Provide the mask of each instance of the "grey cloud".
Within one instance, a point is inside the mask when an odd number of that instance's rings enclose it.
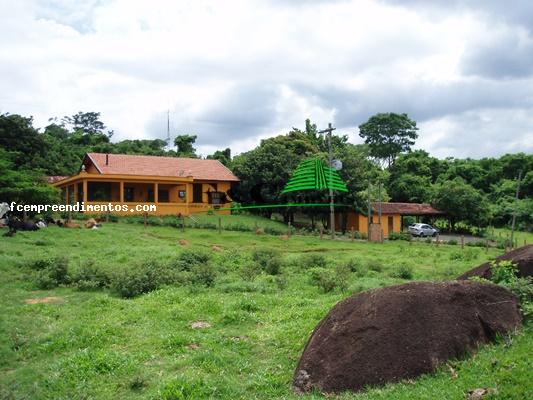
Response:
[[[177,134],[189,133],[198,135],[197,145],[204,146],[226,147],[241,140],[257,136],[264,133],[265,128],[271,125],[276,117],[276,105],[280,95],[278,87],[246,84],[234,85],[223,97],[217,99],[198,113],[188,109],[176,109],[171,112],[173,137]],[[161,137],[161,123],[162,115],[153,115],[146,127],[153,137]]]
[[[505,36],[501,37],[495,42],[480,44],[470,47],[462,62],[462,68],[464,73],[472,75],[477,75],[492,78],[517,78],[531,76],[533,73],[533,41],[530,37],[523,38],[519,37],[515,32],[508,32]]]

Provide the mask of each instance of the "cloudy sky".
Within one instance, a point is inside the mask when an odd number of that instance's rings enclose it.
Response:
[[[262,138],[288,132],[293,126],[302,128],[307,117],[322,128],[331,122],[354,143],[361,143],[356,127],[378,112],[405,112],[420,125],[418,146],[437,156],[473,157],[494,156],[509,152],[533,152],[533,2],[528,0],[434,0],[429,2],[422,0],[179,0],[169,1],[99,0],[0,0],[0,111],[34,116],[36,126],[44,128],[49,117],[71,115],[79,111],[99,111],[108,127],[116,132],[114,139],[165,138],[167,108],[170,112],[171,133],[197,133],[197,146],[203,155],[228,146],[236,153],[253,148]]]

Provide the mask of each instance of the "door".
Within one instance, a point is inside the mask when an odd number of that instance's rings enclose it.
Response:
[[[393,220],[393,216],[388,216],[388,232],[389,234],[393,232],[394,226]]]
[[[193,203],[201,203],[203,202],[202,195],[202,184],[193,184]]]

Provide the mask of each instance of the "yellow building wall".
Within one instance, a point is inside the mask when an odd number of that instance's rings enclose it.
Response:
[[[367,217],[361,214],[353,212],[348,214],[347,229],[349,230],[353,229],[363,234],[368,234],[368,221]],[[398,214],[382,214],[381,219],[381,224],[383,231],[383,236],[386,238],[389,234],[389,229],[388,218],[392,216],[392,232],[401,232],[401,216]],[[379,214],[373,214],[372,219],[373,223],[377,224],[379,220]]]

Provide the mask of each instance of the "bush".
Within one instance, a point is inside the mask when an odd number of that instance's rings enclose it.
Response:
[[[261,272],[261,271],[260,267],[256,264],[252,263],[249,263],[245,265],[240,269],[239,274],[242,278],[243,280],[251,282],[255,280],[255,279]]]
[[[217,274],[215,268],[209,263],[204,264],[198,264],[193,267],[191,271],[191,283],[208,287],[213,287]]]
[[[135,297],[141,294],[150,292],[157,289],[163,284],[168,282],[168,276],[165,276],[163,268],[155,262],[148,262],[143,264],[136,266],[131,269],[125,269],[116,274],[113,278],[111,284],[113,290],[120,296],[124,298],[130,298]]]
[[[490,267],[491,271],[491,281],[498,284],[504,284],[509,283],[513,281],[517,278],[518,267],[510,261],[502,261],[498,262],[492,262]]]
[[[110,285],[110,278],[107,274],[96,267],[92,261],[89,261],[84,264],[77,273],[73,275],[72,281],[80,291],[87,291],[106,288]]]
[[[280,254],[278,251],[271,249],[257,249],[252,252],[252,259],[260,269],[268,274],[272,275],[276,275],[281,272],[282,262]]]
[[[48,260],[42,260],[37,263],[40,269],[35,279],[36,286],[40,289],[51,289],[63,284],[68,284],[70,280],[68,273],[68,259],[64,257],[58,257]]]
[[[198,265],[207,264],[211,258],[211,254],[204,250],[185,250],[179,255],[177,259],[170,263],[170,267],[171,267],[180,271],[190,271],[194,266]]]
[[[447,244],[450,245],[457,245],[458,243],[459,242],[455,239],[451,239],[447,241]]]
[[[412,279],[413,275],[413,268],[409,265],[405,264],[401,264],[396,271],[394,271],[392,275],[395,277],[402,279]]]
[[[367,262],[368,269],[369,269],[375,272],[382,272],[383,270],[383,264],[378,260],[371,260]]]
[[[410,239],[410,234],[402,232],[390,232],[388,236],[388,240],[400,240],[409,241]]]
[[[317,253],[308,253],[301,256],[299,262],[300,266],[305,269],[310,268],[327,268],[328,262],[325,256],[321,254]]]
[[[362,263],[357,259],[351,259],[344,264],[347,269],[352,272],[358,272],[362,270],[363,270],[364,267]]]
[[[335,289],[336,285],[336,281],[334,273],[330,270],[325,268],[316,267],[310,269],[309,272],[311,280],[311,283],[320,288],[325,292],[330,292]]]

